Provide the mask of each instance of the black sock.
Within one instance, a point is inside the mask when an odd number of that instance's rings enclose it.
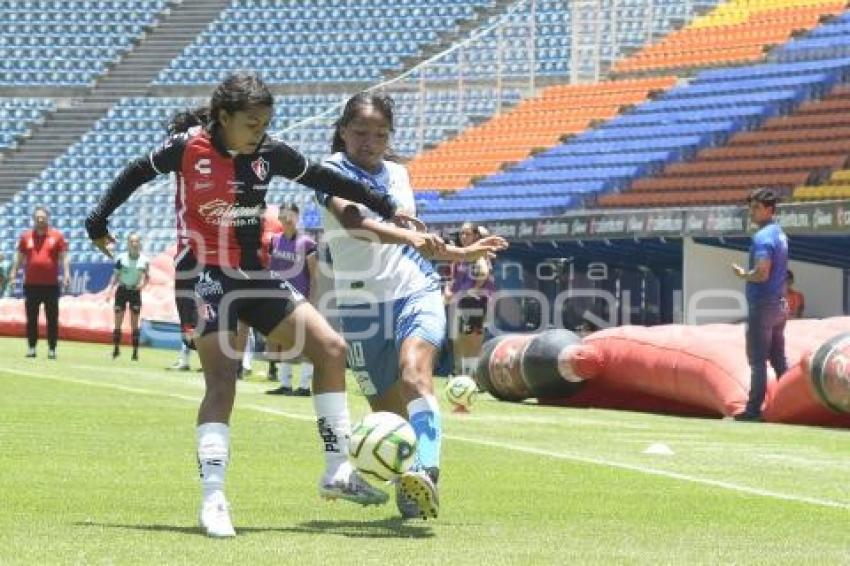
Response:
[[[113,330],[113,344],[116,349],[118,348],[121,340],[121,330],[119,329],[115,329],[117,330]]]
[[[140,331],[135,329],[132,333],[132,344],[134,353],[137,353],[139,345],[140,337]]]

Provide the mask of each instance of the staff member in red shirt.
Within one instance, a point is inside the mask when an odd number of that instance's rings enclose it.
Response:
[[[70,283],[70,264],[67,252],[67,244],[61,232],[49,226],[49,213],[44,207],[37,207],[33,212],[34,225],[33,229],[24,231],[19,239],[17,255],[9,274],[10,289],[14,288],[18,268],[23,266],[24,272],[23,284],[27,322],[28,349],[26,357],[33,359],[36,355],[36,346],[38,338],[38,321],[40,305],[44,302],[47,325],[48,359],[56,359],[56,349],[58,338],[58,307],[60,291],[59,286],[59,264],[63,267],[62,288],[67,291]]]

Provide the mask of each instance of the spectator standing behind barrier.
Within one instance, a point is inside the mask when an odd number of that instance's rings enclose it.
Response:
[[[453,351],[456,362],[455,367],[460,367],[460,372],[465,375],[472,375],[476,369],[484,337],[484,325],[487,318],[487,310],[490,298],[495,288],[490,260],[485,257],[481,257],[476,260],[467,262],[453,262],[451,272],[451,280],[444,290],[444,300],[456,314],[454,318],[456,327],[452,328],[450,334],[453,341]],[[465,222],[461,227],[459,238],[461,247],[469,246],[490,234],[486,229],[471,222]]]
[[[778,379],[788,369],[785,351],[784,330],[787,317],[784,295],[788,255],[788,244],[786,236],[774,218],[778,197],[774,191],[762,188],[752,192],[748,198],[750,219],[760,228],[753,236],[749,252],[749,268],[745,269],[735,263],[731,265],[734,273],[746,282],[746,295],[748,308],[746,338],[747,355],[751,369],[751,383],[749,397],[745,411],[733,417],[739,421],[761,421],[761,407],[764,399],[767,375],[766,363],[769,358]]]
[[[785,284],[785,298],[787,305],[789,318],[793,318],[795,319],[802,318],[805,307],[805,298],[803,293],[794,288],[794,275],[792,271],[788,269]]]
[[[140,334],[139,327],[139,321],[142,302],[141,291],[147,284],[149,280],[149,259],[141,251],[141,237],[137,234],[131,234],[128,238],[128,250],[117,257],[112,278],[109,284],[110,289],[118,284],[114,299],[115,324],[113,332],[113,359],[120,355],[121,328],[128,304],[130,309],[131,331],[133,352],[131,360],[137,361]]]
[[[28,347],[26,358],[36,358],[36,348],[38,337],[38,322],[40,307],[44,303],[47,324],[48,359],[56,359],[56,348],[58,340],[58,314],[60,287],[59,266],[62,265],[63,273],[61,280],[62,289],[67,290],[70,283],[70,264],[67,252],[67,244],[62,233],[49,225],[49,212],[43,207],[36,207],[33,213],[34,228],[22,232],[18,243],[17,254],[8,277],[10,291],[14,289],[18,269],[22,266],[24,271],[23,286],[24,290]]]

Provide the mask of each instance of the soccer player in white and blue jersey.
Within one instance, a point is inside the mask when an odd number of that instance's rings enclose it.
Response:
[[[438,484],[441,439],[440,413],[433,386],[434,363],[446,333],[446,322],[438,275],[428,258],[464,261],[491,256],[508,245],[501,237],[484,238],[465,248],[445,244],[439,236],[385,222],[363,206],[338,197],[323,196],[320,192],[325,233],[333,264],[337,306],[348,347],[348,362],[373,410],[393,412],[409,420],[417,436],[417,454],[415,467],[402,476],[397,485],[397,503],[403,517],[436,517],[439,509]],[[415,203],[407,171],[402,165],[387,159],[390,137],[393,127],[393,102],[388,96],[361,92],[350,99],[337,123],[331,155],[324,164],[391,196],[407,215],[415,215]]]

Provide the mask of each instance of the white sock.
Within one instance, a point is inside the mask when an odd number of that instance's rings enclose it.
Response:
[[[215,496],[223,496],[224,483],[229,454],[229,425],[222,423],[205,423],[197,426],[197,441],[198,445],[197,454],[203,496],[205,500]]]
[[[473,376],[478,365],[479,357],[463,357],[461,360],[461,370],[463,375]]]
[[[312,363],[304,361],[301,365],[300,388],[305,389],[310,389],[312,385],[313,374],[314,372],[314,367]]]
[[[335,477],[337,473],[348,461],[348,456],[350,436],[350,419],[345,392],[330,392],[313,396],[319,434],[322,442],[326,466],[324,477],[328,479]]]
[[[252,362],[254,355],[254,349],[255,345],[253,331],[249,330],[248,333],[245,348],[243,353],[242,364],[242,368],[247,371],[251,371],[252,367]]]
[[[179,356],[179,360],[180,364],[184,366],[188,366],[189,364],[190,349],[186,345],[182,345]]]
[[[278,364],[279,372],[279,380],[282,386],[291,387],[292,381],[292,364],[286,362],[282,362]]]

